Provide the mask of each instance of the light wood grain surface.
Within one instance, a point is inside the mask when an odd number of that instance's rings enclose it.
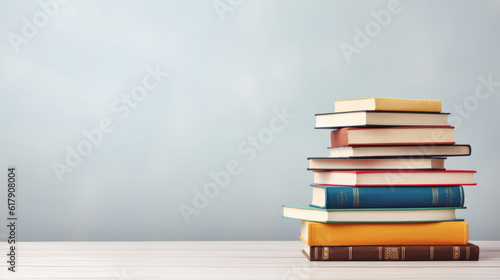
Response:
[[[115,280],[172,279],[331,279],[500,279],[500,241],[482,241],[472,242],[480,246],[480,261],[456,262],[310,262],[300,253],[303,245],[300,241],[275,241],[255,242],[250,242],[26,242],[18,244],[18,254],[17,272],[13,273],[7,270],[5,243],[1,250],[0,279],[110,279]]]

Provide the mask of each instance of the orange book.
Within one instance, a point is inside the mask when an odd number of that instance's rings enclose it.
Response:
[[[334,101],[335,107],[335,112],[362,111],[368,110],[369,111],[396,111],[419,112],[441,112],[441,100],[406,99],[390,98],[377,98],[373,97],[371,98],[362,98],[352,99],[336,100]]]
[[[321,223],[302,221],[301,238],[308,246],[349,246],[372,245],[468,245],[468,222],[461,221],[418,223]]]

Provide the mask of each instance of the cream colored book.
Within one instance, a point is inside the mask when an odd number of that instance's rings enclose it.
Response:
[[[335,107],[335,112],[364,111],[396,111],[419,112],[441,112],[441,101],[439,100],[404,99],[390,98],[377,98],[374,97],[370,98],[362,98],[352,99],[336,100],[334,101]]]
[[[419,157],[411,158],[398,157],[392,158],[343,158],[321,157],[309,157],[309,166],[308,170],[357,170],[361,169],[368,170],[406,170],[429,169],[444,169],[444,158],[417,158]]]
[[[330,129],[342,127],[367,126],[445,126],[449,124],[447,120],[449,113],[443,113],[405,112],[383,111],[357,111],[355,112],[330,113],[316,114],[316,124],[315,128],[320,129]]]
[[[328,223],[353,222],[365,223],[386,222],[437,222],[457,220],[455,214],[455,209],[467,209],[464,207],[449,207],[427,208],[365,208],[361,209],[357,208],[345,209],[324,209],[302,205],[283,205],[283,217],[286,218],[317,222]]]

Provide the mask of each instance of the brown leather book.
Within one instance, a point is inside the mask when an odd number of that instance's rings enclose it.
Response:
[[[454,126],[431,126],[411,127],[407,126],[405,127],[349,127],[331,131],[331,147],[338,147],[364,145],[431,145],[438,144],[442,145],[447,144],[455,144],[454,139]]]
[[[470,243],[467,245],[442,245],[430,246],[426,245],[398,246],[306,246],[302,252],[310,261],[477,261],[479,258],[479,247],[474,244]]]

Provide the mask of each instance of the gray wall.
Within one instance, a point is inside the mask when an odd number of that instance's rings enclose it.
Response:
[[[446,167],[450,169],[476,169],[478,186],[466,188],[467,210],[460,210],[458,215],[470,223],[471,240],[496,239],[500,237],[498,172],[499,168],[498,128],[500,99],[500,1],[244,1],[205,1],[76,1],[49,7],[51,16],[35,1],[0,1],[0,121],[1,133],[0,158],[2,169],[14,164],[18,169],[18,210],[20,239],[32,241],[67,240],[298,240],[300,222],[281,219],[281,204],[309,203],[312,174],[306,170],[308,156],[324,156],[329,142],[329,131],[314,129],[314,114],[333,111],[333,99],[377,96],[388,97],[442,99],[445,111],[454,113],[457,142],[472,144],[473,156],[447,159]],[[6,216],[5,179],[0,204],[2,222]],[[222,187],[215,185],[211,172],[220,176]],[[371,35],[360,35],[356,28],[366,28]],[[70,154],[78,149],[87,156],[79,157]],[[93,134],[93,143],[89,142],[83,131]],[[375,22],[375,17],[382,17],[383,25]],[[2,238],[6,237],[5,226],[1,226]],[[210,197],[199,197],[205,189]],[[190,216],[184,219],[180,209]]]

